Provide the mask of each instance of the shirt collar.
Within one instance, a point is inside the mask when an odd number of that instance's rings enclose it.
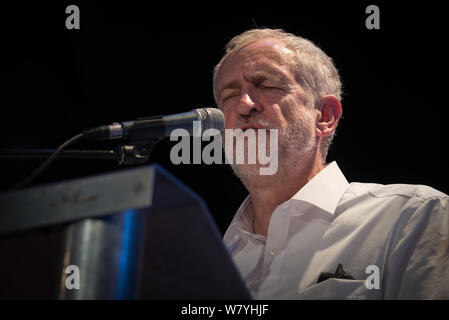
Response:
[[[333,216],[342,196],[349,186],[348,182],[335,161],[333,161],[324,168],[317,174],[305,185],[289,200],[279,205],[276,210],[281,208],[293,213],[298,206],[304,202],[320,208]],[[249,205],[251,197],[249,194],[239,208],[230,226],[230,227],[237,227],[243,231],[252,233],[253,216]]]
[[[349,186],[348,182],[335,161],[334,161],[329,164],[317,174],[305,185],[290,199],[282,204],[281,206],[291,207],[298,201],[306,202],[314,206],[318,207],[334,216],[335,211],[342,196]]]
[[[229,228],[230,229],[234,228],[232,227],[237,227],[242,230],[242,231],[247,232],[252,234],[253,226],[253,216],[252,211],[250,206],[249,206],[251,202],[251,195],[248,195],[242,203],[237,211]],[[226,231],[225,238],[228,233]]]

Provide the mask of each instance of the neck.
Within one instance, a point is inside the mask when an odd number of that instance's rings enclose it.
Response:
[[[275,174],[271,176],[258,176],[254,181],[245,184],[251,196],[251,206],[254,220],[253,224],[254,232],[266,236],[268,232],[268,228],[272,213],[276,207],[290,199],[294,195],[309,181],[319,172],[325,167],[317,152],[309,159],[302,158],[300,161],[293,161],[290,165],[286,164]]]

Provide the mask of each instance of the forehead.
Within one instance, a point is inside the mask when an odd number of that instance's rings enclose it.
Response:
[[[215,85],[218,87],[224,81],[229,80],[229,78],[235,76],[238,71],[243,71],[250,70],[255,71],[260,70],[271,71],[276,71],[283,67],[290,65],[291,59],[292,61],[293,52],[278,41],[270,39],[262,39],[254,42],[233,52],[224,60],[217,73]]]

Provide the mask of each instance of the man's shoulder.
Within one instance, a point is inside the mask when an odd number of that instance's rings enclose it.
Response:
[[[426,185],[402,184],[381,184],[371,183],[351,182],[346,192],[355,196],[369,195],[376,198],[403,198],[406,200],[411,198],[423,200],[427,200],[433,198],[449,199],[448,195],[438,190]]]
[[[415,220],[424,220],[431,216],[444,219],[449,215],[449,196],[444,193],[426,185],[396,184],[390,184],[386,185],[371,183],[364,183],[354,182],[349,185],[338,206],[337,215],[356,217],[362,221],[370,221],[370,219],[386,219],[386,225],[392,225],[397,221],[397,226],[401,225],[405,226],[413,216],[421,217]]]

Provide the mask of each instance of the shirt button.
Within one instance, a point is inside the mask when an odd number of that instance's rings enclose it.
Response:
[[[279,251],[275,248],[271,250],[270,253],[272,256],[277,256],[279,253]]]

